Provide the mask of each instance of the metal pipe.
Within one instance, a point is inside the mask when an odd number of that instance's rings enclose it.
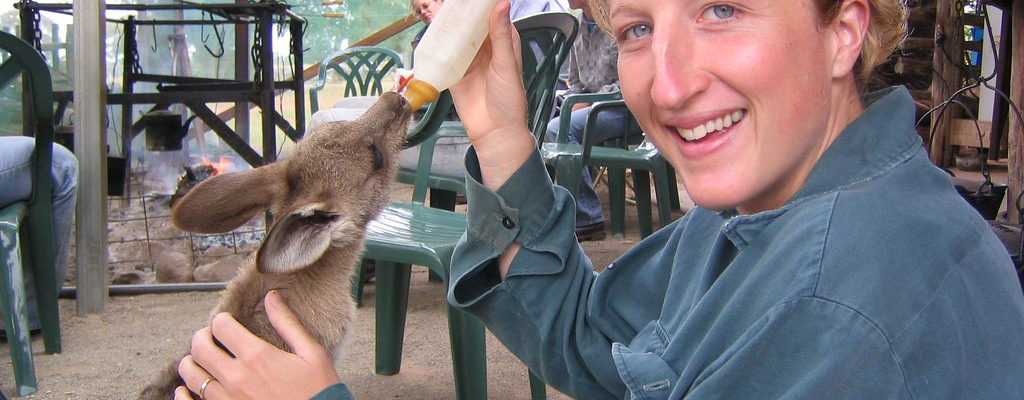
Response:
[[[110,296],[129,296],[147,294],[154,294],[188,292],[199,291],[199,292],[220,291],[226,288],[226,282],[212,282],[208,283],[184,283],[152,284],[108,285],[108,292]],[[77,292],[77,287],[62,287],[59,294],[59,298],[69,299],[76,298]]]

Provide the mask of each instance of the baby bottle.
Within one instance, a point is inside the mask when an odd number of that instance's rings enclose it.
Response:
[[[499,0],[445,0],[438,14],[428,26],[413,55],[413,78],[408,84],[405,95],[410,102],[413,110],[419,109],[423,104],[434,101],[442,91],[457,83],[462,78],[486,37],[488,32],[489,15]]]

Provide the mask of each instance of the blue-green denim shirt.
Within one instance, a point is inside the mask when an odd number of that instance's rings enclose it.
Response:
[[[913,128],[914,108],[906,89],[892,88],[873,95],[864,114],[847,127],[821,158],[801,190],[779,209],[748,215],[694,208],[679,220],[646,239],[598,274],[573,237],[574,203],[564,188],[552,186],[536,152],[496,193],[479,184],[479,169],[473,151],[467,155],[469,229],[454,254],[448,302],[477,315],[507,347],[553,387],[579,399],[625,398],[648,399],[714,398],[733,399],[803,398],[926,399],[1024,399],[1024,298],[1007,252],[978,214],[955,192],[947,175],[930,163]],[[493,261],[513,240],[522,244],[505,280],[500,280]]]

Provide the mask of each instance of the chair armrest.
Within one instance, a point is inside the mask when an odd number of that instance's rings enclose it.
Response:
[[[557,143],[567,143],[569,130],[571,119],[572,108],[577,104],[586,103],[592,103],[601,101],[622,100],[621,92],[609,92],[605,93],[586,93],[569,95],[563,101],[559,117],[559,128],[557,138]]]
[[[312,87],[310,87],[308,91],[310,100],[310,108],[312,114],[319,110],[318,98],[317,93],[325,87],[327,71],[327,64],[330,59],[330,55],[329,58],[324,60],[320,64],[317,78]]]
[[[624,109],[628,110],[623,100],[619,99],[615,100],[599,101],[593,103],[588,113],[581,140],[583,147],[584,159],[589,158],[590,150],[594,145],[591,133],[597,126],[599,114],[603,111],[618,109]],[[632,121],[632,116],[628,114],[629,116],[623,120],[621,140],[623,146],[629,142],[629,128]]]

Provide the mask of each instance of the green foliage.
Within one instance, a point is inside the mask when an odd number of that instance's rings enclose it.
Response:
[[[341,49],[345,43],[352,44],[402,18],[410,13],[409,0],[346,0],[340,5],[324,5],[317,0],[288,1],[292,6],[292,11],[308,20],[308,28],[303,38],[306,49],[304,56],[309,64],[317,62],[334,50]],[[407,58],[411,52],[410,42],[422,25],[417,25],[382,44]],[[339,14],[345,14],[342,18],[325,17],[324,14]]]

